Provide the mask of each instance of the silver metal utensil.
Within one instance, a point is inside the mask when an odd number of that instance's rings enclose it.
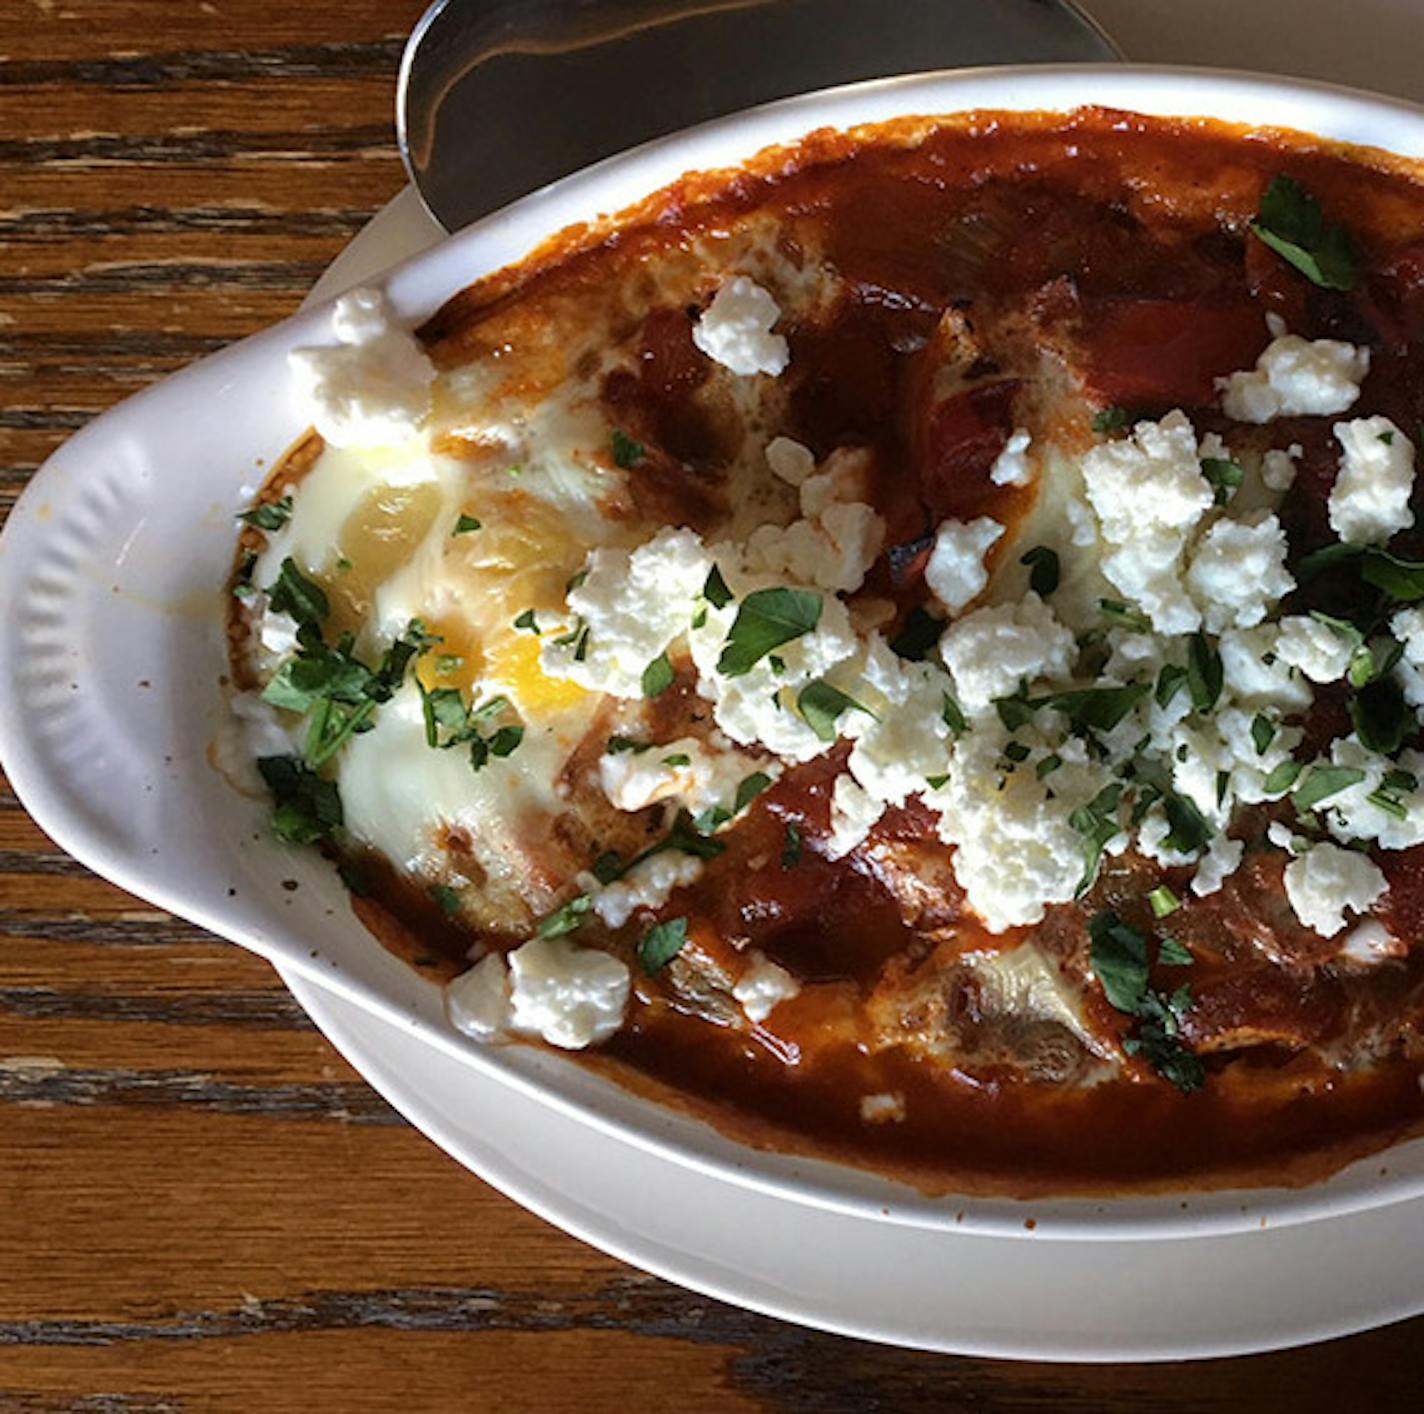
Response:
[[[397,97],[397,130],[406,167],[433,216],[452,231],[536,188],[640,142],[759,103],[835,84],[937,68],[1012,62],[1090,62],[1120,58],[1110,39],[1068,0],[555,0],[436,0],[417,25],[403,55]]]

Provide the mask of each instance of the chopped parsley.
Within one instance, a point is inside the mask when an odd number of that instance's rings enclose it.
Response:
[[[540,636],[541,632],[538,626],[535,609],[529,608],[520,613],[513,621],[513,627],[517,630],[526,631]]]
[[[1175,938],[1167,937],[1162,940],[1159,947],[1158,960],[1160,964],[1170,966],[1194,966],[1195,958],[1188,948]],[[1159,918],[1166,914],[1157,914]],[[1174,910],[1168,909],[1168,913]]]
[[[272,827],[275,834],[286,842],[303,845],[332,837],[343,825],[343,812],[337,785],[314,772],[299,756],[264,756],[257,760],[257,768],[274,800]]]
[[[1251,224],[1252,232],[1319,287],[1349,291],[1355,284],[1354,254],[1350,234],[1344,226],[1327,222],[1318,199],[1296,180],[1286,175],[1277,175],[1263,194],[1256,219]]]
[[[781,859],[782,870],[789,870],[799,865],[802,858],[803,846],[800,826],[794,821],[786,821]]]
[[[1187,685],[1188,675],[1187,668],[1171,664],[1165,664],[1159,674],[1154,693],[1157,704],[1164,708],[1170,704],[1180,690]]]
[[[1196,632],[1189,645],[1186,682],[1195,710],[1199,713],[1209,713],[1215,706],[1220,696],[1224,681],[1223,663],[1219,653],[1202,632]]]
[[[691,766],[691,756],[686,753],[674,753],[662,758],[662,764],[675,768]]]
[[[1020,563],[1030,568],[1029,587],[1043,598],[1051,594],[1059,587],[1061,573],[1059,556],[1052,548],[1040,545],[1031,549],[1020,558]]]
[[[744,675],[764,657],[780,646],[813,631],[819,623],[823,607],[821,595],[811,591],[781,587],[756,590],[742,601],[719,658],[716,670],[729,677]]]
[[[1250,728],[1252,740],[1258,755],[1264,755],[1277,734],[1277,728],[1263,715],[1258,713],[1254,717]]]
[[[615,428],[612,433],[611,444],[614,462],[620,469],[629,470],[637,467],[644,459],[646,452],[644,445],[621,429]]]
[[[483,527],[479,519],[471,515],[463,513],[458,517],[452,532],[452,538],[477,531]]]
[[[1099,913],[1089,924],[1092,967],[1111,1005],[1120,1012],[1138,1018],[1137,1034],[1124,1039],[1124,1050],[1130,1055],[1141,1055],[1155,1071],[1187,1095],[1205,1084],[1205,1071],[1200,1060],[1180,1038],[1181,1024],[1192,1003],[1190,987],[1181,986],[1167,997],[1149,988],[1148,938],[1122,922],[1114,912]],[[1179,958],[1187,950],[1171,940],[1160,945],[1158,959],[1169,965],[1184,965]]]
[[[1292,792],[1292,801],[1298,811],[1309,812],[1320,804],[1365,779],[1365,772],[1359,768],[1317,765],[1312,767]]]
[[[968,728],[968,722],[961,707],[955,699],[949,692],[945,691],[942,695],[942,704],[941,715],[943,720],[953,736],[957,737],[963,734]]]
[[[814,680],[803,687],[797,697],[797,709],[820,741],[831,742],[837,739],[836,722],[848,711],[870,712],[867,708],[824,680]]]
[[[592,908],[593,900],[589,894],[579,894],[539,922],[534,933],[538,938],[549,938],[563,936],[576,931]]]
[[[657,923],[645,936],[639,945],[638,952],[639,960],[645,973],[653,976],[669,963],[683,948],[687,940],[688,919],[684,916]]]
[[[1120,627],[1136,632],[1151,632],[1151,622],[1147,615],[1133,608],[1125,602],[1110,598],[1099,598],[1099,605],[1103,618],[1116,627]]]
[[[1181,907],[1181,901],[1169,887],[1159,886],[1149,893],[1148,898],[1154,917],[1160,919],[1170,915]],[[1166,946],[1165,942],[1163,946],[1164,962]]]
[[[1359,739],[1366,748],[1390,757],[1399,750],[1406,734],[1414,724],[1414,714],[1408,707],[1400,687],[1392,678],[1379,677],[1354,691],[1348,705],[1349,713]]]
[[[912,661],[922,661],[938,641],[945,627],[946,621],[935,616],[920,605],[911,610],[899,632],[890,643],[891,648],[899,657]]]
[[[1170,792],[1163,799],[1163,807],[1169,827],[1169,832],[1163,841],[1164,847],[1181,854],[1194,854],[1203,848],[1213,833],[1212,828],[1195,805],[1185,797]]]
[[[256,505],[236,516],[237,520],[247,526],[267,532],[274,532],[286,524],[292,514],[293,506],[292,496],[289,494],[274,502],[268,502]]]
[[[461,911],[461,901],[459,893],[454,889],[446,885],[437,883],[430,886],[428,892],[443,914],[450,917],[456,916]]]
[[[1233,459],[1226,458],[1204,457],[1200,462],[1202,473],[1215,492],[1215,502],[1218,506],[1225,505],[1244,481],[1244,468]]]
[[[322,588],[303,575],[290,555],[282,561],[277,579],[266,590],[269,609],[275,613],[286,613],[299,625],[318,624],[329,615],[329,602]]]
[[[628,752],[639,754],[651,749],[652,743],[640,741],[636,739],[618,735],[614,735],[608,738],[604,752],[609,755],[616,755]]]
[[[1118,812],[1124,788],[1120,783],[1112,783],[1099,792],[1091,802],[1074,810],[1069,817],[1069,824],[1082,838],[1085,861],[1084,873],[1075,892],[1075,897],[1081,898],[1090,890],[1096,880],[1104,848],[1123,830],[1118,818]]]
[[[713,564],[709,572],[702,591],[702,597],[715,608],[721,609],[731,602],[733,597],[717,565]]]
[[[675,672],[667,655],[665,651],[648,664],[643,673],[641,682],[644,698],[655,698],[672,686],[675,680]]]
[[[1295,784],[1304,769],[1304,764],[1293,759],[1287,759],[1274,768],[1267,775],[1263,784],[1263,790],[1269,796],[1279,796],[1290,790]]]
[[[764,772],[754,772],[739,783],[732,807],[714,806],[703,811],[692,821],[698,833],[704,836],[711,834],[743,811],[772,784],[772,778]]]
[[[1127,408],[1120,406],[1110,406],[1097,411],[1092,420],[1092,429],[1096,434],[1120,430],[1126,427],[1131,419]]]

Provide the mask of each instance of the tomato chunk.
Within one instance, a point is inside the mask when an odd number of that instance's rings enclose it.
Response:
[[[1216,402],[1215,379],[1238,370],[1251,368],[1268,338],[1260,308],[1248,301],[1225,303],[1126,297],[1093,301],[1087,305],[1081,333],[1086,381],[1092,394],[1106,404],[1136,407],[1204,406]]]

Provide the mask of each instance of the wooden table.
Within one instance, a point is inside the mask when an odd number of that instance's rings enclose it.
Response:
[[[395,1116],[328,1047],[262,962],[106,885],[55,850],[6,791],[0,805],[0,1409],[16,1413],[318,1410],[772,1410],[827,1414],[908,1409],[1339,1410],[1346,1375],[1351,1408],[1420,1408],[1424,1320],[1297,1353],[1191,1366],[1079,1368],[1000,1363],[893,1351],[757,1318],[637,1273],[550,1228],[473,1179]],[[404,180],[392,140],[391,90],[402,40],[424,0],[346,0],[332,7],[259,0],[7,0],[0,12],[0,340],[0,496],[6,509],[42,458],[93,415],[170,370],[289,313],[327,262]]]

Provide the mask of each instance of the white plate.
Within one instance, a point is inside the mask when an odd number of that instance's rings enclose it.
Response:
[[[929,1200],[907,1188],[842,1166],[746,1149],[688,1118],[635,1097],[560,1056],[526,1047],[476,1048],[446,1026],[437,989],[378,947],[353,923],[343,889],[315,853],[286,850],[270,838],[263,804],[238,798],[206,764],[207,749],[223,718],[219,579],[231,553],[234,513],[246,505],[303,420],[285,372],[289,348],[328,339],[324,311],[314,309],[185,371],[106,414],[62,447],[31,481],[0,538],[0,752],[17,795],[59,845],[116,883],[319,982],[564,1113],[725,1179],[870,1217],[928,1227],[962,1224],[981,1233],[1021,1234],[1030,1215],[1043,1236],[1124,1240],[1244,1230],[1264,1217],[1274,1225],[1395,1203],[1424,1192],[1424,1141],[1362,1164],[1304,1192],[1221,1193],[1198,1198],[1043,1202]],[[1085,100],[1154,113],[1220,113],[1240,122],[1285,125],[1424,156],[1424,113],[1414,107],[1322,86],[1190,70],[1034,67],[931,75],[873,83],[787,101],[656,143],[536,193],[389,273],[384,284],[401,316],[415,321],[473,278],[519,257],[554,229],[625,205],[695,167],[721,167],[813,128],[980,107],[1067,109]]]
[[[283,975],[297,998],[325,1033],[382,1096],[451,1155],[526,1208],[612,1256],[707,1295],[797,1323],[882,1342],[961,1354],[1040,1360],[1112,1362],[1205,1358],[1277,1349],[1350,1334],[1424,1311],[1424,1201],[1318,1222],[1196,1240],[1087,1242],[929,1231],[809,1205],[705,1174],[604,1134],[534,1101],[292,971]]]

